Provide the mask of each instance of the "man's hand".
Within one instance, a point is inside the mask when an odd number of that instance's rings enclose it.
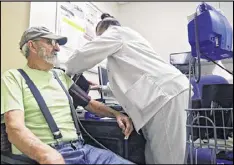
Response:
[[[42,158],[40,158],[39,163],[42,164],[65,164],[65,162],[61,154],[57,151],[53,149],[49,152],[44,154]]]
[[[122,130],[122,131],[126,138],[128,138],[133,130],[133,125],[131,119],[125,115],[121,113],[116,113],[115,117],[116,117],[117,122],[119,126]]]

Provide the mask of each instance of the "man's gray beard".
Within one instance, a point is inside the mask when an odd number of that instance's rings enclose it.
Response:
[[[46,53],[45,49],[42,48],[39,52],[38,54],[39,56],[40,57],[48,63],[54,65],[52,66],[57,66],[59,62],[57,57],[58,56],[54,54],[50,56],[46,55]]]
[[[53,56],[44,56],[43,59],[47,62],[53,65],[54,66],[56,66],[58,62],[58,59],[56,55],[51,55]]]

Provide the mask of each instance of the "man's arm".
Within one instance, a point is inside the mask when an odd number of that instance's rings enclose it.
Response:
[[[115,117],[118,123],[120,128],[122,128],[123,132],[127,138],[130,135],[133,129],[133,126],[131,120],[125,115],[108,107],[101,103],[97,101],[91,99],[87,94],[87,93],[82,90],[79,86],[74,83],[70,86],[69,90],[69,94],[72,96],[73,100],[74,101],[79,105],[85,107],[87,110],[100,116],[111,117]]]
[[[75,100],[79,105],[84,107],[89,111],[94,113],[102,117],[115,117],[120,114],[119,112],[112,109],[97,101],[91,99],[91,97],[89,97],[87,93],[82,90],[81,87],[74,83],[70,86],[69,91],[69,93],[72,97],[74,102]]]
[[[89,104],[85,107],[85,109],[91,112],[96,114],[101,117],[115,117],[121,114],[121,113],[115,110],[114,110],[111,108],[100,102],[94,100],[90,100]]]
[[[98,90],[100,92],[104,92],[110,96],[114,96],[109,85],[109,81],[107,84],[108,85],[98,85],[90,86],[90,90]]]
[[[6,126],[6,131],[8,135],[8,139],[11,143],[15,145],[17,149],[18,149],[26,155],[32,159],[37,161],[38,163],[43,164],[50,164],[54,163],[59,164],[65,164],[64,160],[61,154],[57,151],[48,145],[44,143],[38,138],[25,126],[24,117],[24,112],[21,110],[10,110],[4,114],[4,119]]]
[[[119,126],[124,134],[126,138],[128,138],[133,130],[133,126],[131,120],[125,115],[111,108],[100,102],[94,100],[90,100],[88,104],[85,108],[86,109],[91,112],[97,114],[98,116],[105,117],[115,117]]]

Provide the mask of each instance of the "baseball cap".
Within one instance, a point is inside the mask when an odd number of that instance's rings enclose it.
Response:
[[[45,27],[41,26],[37,26],[39,27],[31,27],[24,32],[21,38],[19,45],[20,45],[20,49],[22,49],[23,45],[29,41],[29,40],[33,40],[33,39],[41,37],[40,38],[52,39],[57,41],[59,45],[65,45],[67,42],[67,37],[60,36],[55,34],[51,32],[50,31],[50,30]]]

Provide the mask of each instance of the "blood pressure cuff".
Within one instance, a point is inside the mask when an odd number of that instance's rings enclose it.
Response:
[[[76,74],[72,79],[75,83],[77,85],[84,91],[88,94],[89,90],[89,86],[90,84],[89,83],[83,75],[83,74],[80,75]]]
[[[87,106],[89,102],[91,99],[86,92],[82,90],[80,86],[79,86],[74,83],[73,83],[71,87],[69,89],[69,93],[72,97],[73,98],[73,102],[75,109],[79,104],[79,106],[83,106],[83,107]]]
[[[71,79],[76,83],[72,85],[69,90],[69,94],[72,96],[73,100],[74,107],[77,108],[77,106],[83,106],[83,107],[87,106],[91,98],[88,96],[89,88],[89,84],[85,77],[84,78],[83,74],[77,74]],[[54,69],[59,69],[65,72],[65,69],[58,67],[54,67]]]

